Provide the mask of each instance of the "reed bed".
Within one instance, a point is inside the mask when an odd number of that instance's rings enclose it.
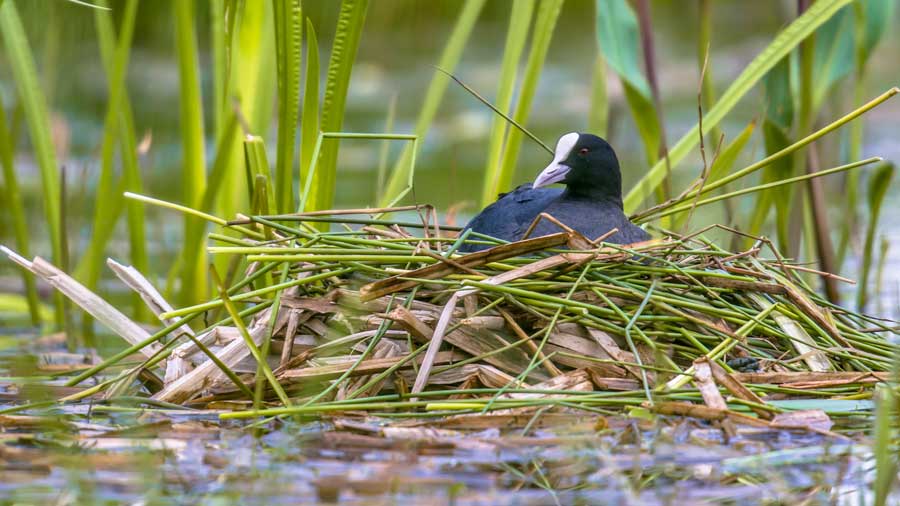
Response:
[[[367,217],[350,217],[340,211],[246,217],[224,224],[233,234],[210,234],[209,255],[230,257],[236,267],[224,281],[213,267],[215,299],[174,310],[137,270],[109,260],[111,269],[146,301],[165,327],[151,334],[40,257],[30,261],[4,249],[13,260],[47,280],[132,345],[127,350],[70,374],[62,401],[144,397],[147,404],[225,410],[222,419],[365,412],[390,417],[428,418],[470,414],[539,415],[549,410],[599,414],[636,413],[690,416],[721,422],[830,431],[835,415],[849,421],[871,412],[874,385],[888,381],[897,350],[897,324],[834,306],[803,281],[810,272],[844,282],[850,281],[787,261],[762,238],[746,251],[729,252],[696,233],[684,236],[660,230],[661,239],[625,246],[590,241],[571,231],[505,244],[436,224],[432,207],[410,206],[422,219],[399,222],[375,218],[394,209],[349,210]],[[455,252],[464,240],[487,243],[490,249],[463,255]],[[331,232],[320,232],[321,223],[331,222]]]

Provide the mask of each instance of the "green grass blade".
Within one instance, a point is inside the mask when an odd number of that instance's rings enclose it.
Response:
[[[51,138],[50,122],[45,99],[40,86],[33,56],[14,2],[8,1],[0,5],[0,32],[7,54],[7,58],[18,92],[27,122],[34,153],[41,175],[42,193],[45,216],[50,237],[53,261],[58,263],[63,259],[59,201],[60,190],[59,173],[55,151]],[[56,293],[55,298],[55,321],[58,326],[62,326],[64,309],[62,294]]]
[[[500,69],[499,82],[495,106],[501,111],[508,115],[513,96],[519,63],[527,38],[535,3],[530,0],[516,0],[512,5],[503,58]],[[490,135],[487,163],[481,199],[481,207],[486,206],[495,200],[498,193],[507,190],[498,185],[501,178],[501,156],[508,125],[507,120],[495,114]]]
[[[359,44],[368,6],[368,0],[343,0],[340,11],[329,63],[321,113],[321,130],[327,132],[340,131],[342,126],[347,92],[355,58]],[[332,142],[323,145],[318,167],[313,177],[314,181],[311,200],[314,204],[313,210],[331,209],[333,203],[337,164],[338,142]]]
[[[699,31],[697,40],[698,60],[698,72],[703,70],[706,64],[705,72],[703,72],[701,85],[702,95],[702,106],[704,111],[710,110],[715,102],[716,96],[713,77],[713,66],[712,59],[709,55],[711,49],[712,25],[712,0],[699,0]],[[709,138],[717,141],[720,137],[720,131],[718,127],[710,130]]]
[[[4,185],[4,201],[9,211],[17,247],[21,255],[27,258],[31,258],[28,224],[14,166],[14,152],[7,124],[6,114],[2,103],[0,103],[0,166],[2,170]],[[41,324],[40,309],[40,304],[34,276],[23,269],[22,274],[29,314],[33,325],[37,326]]]
[[[467,0],[462,8],[445,46],[437,66],[447,72],[453,73],[458,63],[476,21],[485,3],[485,0]],[[417,119],[414,133],[420,140],[424,139],[436,114],[449,82],[448,77],[442,72],[436,70],[430,83]],[[408,146],[401,153],[394,165],[386,190],[378,204],[383,206],[395,199],[409,180],[410,174],[406,172],[408,167],[412,167],[411,159],[415,158],[416,154],[412,146]]]
[[[778,34],[775,38],[744,70],[723,93],[713,108],[708,111],[703,120],[703,135],[708,134],[756,84],[767,72],[801,42],[851,0],[818,0],[809,9]],[[626,213],[632,213],[644,201],[665,178],[667,170],[665,160],[655,163],[651,169],[626,196],[624,202]],[[669,162],[673,168],[686,157],[699,141],[700,127],[696,124],[669,150]]]
[[[299,112],[300,63],[301,55],[303,19],[299,0],[273,0],[277,62],[278,110],[277,154],[275,176],[275,187],[277,191],[275,195],[277,211],[283,213],[291,212],[294,207],[294,200],[292,183],[295,142]]]
[[[304,91],[301,121],[300,148],[300,177],[298,183],[298,195],[302,193],[306,181],[310,174],[310,167],[314,150],[319,134],[319,62],[318,45],[315,31],[311,21],[307,18],[306,38],[307,42]]]
[[[193,22],[195,17],[194,0],[180,0],[174,4],[176,47],[179,70],[180,94],[180,123],[182,142],[182,186],[183,202],[190,207],[197,207],[200,203],[206,184],[206,170],[204,146],[204,129],[197,43]],[[181,302],[187,304],[199,301],[207,297],[205,274],[205,256],[201,250],[196,262],[183,264]],[[189,224],[195,217],[185,216],[185,243],[188,242],[187,232],[194,228]]]
[[[536,14],[535,25],[532,37],[531,45],[516,104],[513,120],[522,125],[526,124],[531,110],[531,106],[549,47],[564,0],[547,0],[541,3]],[[502,158],[502,165],[497,185],[500,189],[509,189],[511,185],[520,152],[524,135],[519,129],[510,129]]]

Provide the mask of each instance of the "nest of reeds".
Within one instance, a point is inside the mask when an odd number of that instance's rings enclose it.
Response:
[[[45,278],[134,346],[69,380],[73,386],[138,351],[146,359],[90,389],[90,395],[113,395],[137,386],[155,401],[182,405],[254,408],[232,416],[359,410],[452,413],[492,410],[576,409],[602,412],[644,404],[662,412],[716,418],[736,416],[763,422],[779,410],[769,402],[789,391],[800,397],[804,388],[832,387],[832,398],[884,381],[899,347],[891,342],[894,324],[830,304],[808,286],[807,276],[828,276],[785,261],[762,240],[743,252],[728,252],[700,235],[667,237],[629,246],[590,242],[571,232],[498,245],[472,254],[454,253],[464,238],[450,238],[425,223],[415,235],[399,224],[371,220],[362,228],[320,233],[296,216],[249,218],[236,227],[245,237],[211,236],[227,245],[209,247],[210,254],[243,257],[246,270],[227,286],[219,281],[219,297],[200,305],[173,310],[138,272],[110,261],[116,273],[143,296],[167,327],[151,335],[43,260],[28,261],[6,250],[16,261]]]

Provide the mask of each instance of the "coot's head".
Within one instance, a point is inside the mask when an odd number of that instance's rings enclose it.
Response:
[[[613,149],[604,139],[591,134],[573,132],[562,136],[558,141],[553,160],[538,176],[533,184],[534,189],[557,183],[566,184],[568,193],[575,195],[596,198],[610,198],[621,200],[621,175],[618,160]]]

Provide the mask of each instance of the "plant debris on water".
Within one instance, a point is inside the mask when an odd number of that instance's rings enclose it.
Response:
[[[310,420],[328,421],[331,427],[302,450],[323,458],[332,449],[349,455],[403,449],[416,453],[475,451],[475,455],[503,454],[510,444],[528,444],[496,464],[492,486],[524,486],[548,493],[587,493],[584,480],[645,479],[639,490],[671,481],[670,472],[618,461],[607,452],[618,443],[642,448],[642,432],[662,429],[672,443],[684,438],[735,443],[783,433],[813,444],[787,461],[842,461],[842,465],[821,470],[839,482],[848,475],[851,457],[865,452],[851,437],[868,428],[875,386],[888,381],[898,352],[896,324],[831,304],[809,287],[809,276],[834,276],[786,261],[762,238],[743,251],[730,252],[705,239],[702,231],[684,236],[662,230],[664,238],[626,246],[590,241],[571,231],[504,244],[466,255],[455,253],[463,240],[491,242],[489,238],[457,233],[435,224],[430,206],[417,206],[422,221],[396,222],[373,217],[394,209],[369,210],[361,220],[326,212],[242,218],[226,225],[231,234],[212,233],[208,252],[247,267],[222,276],[212,269],[219,296],[201,304],[174,309],[138,271],[109,259],[108,266],[159,316],[162,328],[148,332],[44,259],[27,260],[4,248],[9,257],[53,285],[132,346],[117,354],[54,370],[53,381],[43,381],[44,399],[18,403],[1,411],[5,426],[26,427],[51,423],[38,414],[48,410],[70,414],[111,410],[143,413],[155,421],[148,432],[166,449],[168,430],[207,431],[216,418],[223,427],[243,418],[259,431]],[[450,486],[444,470],[420,479],[385,480],[376,476],[322,479],[314,485],[319,496]],[[589,441],[613,466],[558,462],[548,475],[527,459],[552,459],[538,449]],[[759,460],[743,460],[730,453],[728,466],[704,477],[739,487],[770,472]],[[7,400],[27,401],[34,390],[12,380],[5,388]],[[339,231],[322,232],[313,226],[322,221],[340,224]],[[118,431],[112,426],[88,429],[109,437]],[[477,468],[494,459],[475,456],[470,464]],[[684,473],[691,456],[675,466]],[[474,478],[469,487],[488,487]]]

